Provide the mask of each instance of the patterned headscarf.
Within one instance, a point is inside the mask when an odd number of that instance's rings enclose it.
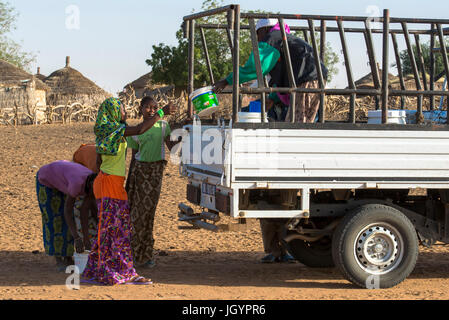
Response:
[[[269,31],[272,32],[278,30],[280,30],[280,24],[278,23]],[[286,24],[284,24],[284,28],[287,34],[290,34],[291,32],[290,27]]]
[[[120,100],[116,98],[108,98],[100,106],[94,130],[96,137],[96,150],[98,154],[113,155],[117,155],[120,143],[125,131],[126,124],[120,122],[121,116],[120,108],[121,104]]]

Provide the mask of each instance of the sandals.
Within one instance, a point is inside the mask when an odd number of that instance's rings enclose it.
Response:
[[[278,258],[277,258],[271,254],[269,254],[267,255],[261,259],[261,263],[273,263],[278,261]]]
[[[278,262],[285,263],[296,263],[296,261],[294,257],[287,253],[286,254],[280,257],[280,261]]]
[[[147,279],[141,276],[137,276],[133,277],[128,281],[123,284],[128,285],[149,285],[154,283],[150,280],[152,279]],[[105,286],[105,284],[98,282],[92,279],[82,278],[80,283],[89,284],[103,286]]]
[[[149,285],[154,283],[150,280],[152,279],[147,279],[141,276],[136,276],[132,278],[127,282],[124,284],[137,285]]]

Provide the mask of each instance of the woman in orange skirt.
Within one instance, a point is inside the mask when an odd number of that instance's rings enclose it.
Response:
[[[165,115],[173,112],[175,108],[171,103],[159,111],[152,117],[133,127],[126,126],[126,113],[119,99],[109,97],[100,107],[94,130],[96,137],[96,150],[101,160],[100,172],[94,183],[94,193],[98,207],[98,234],[97,241],[92,248],[86,268],[83,273],[83,278],[89,282],[94,282],[109,285],[129,283],[136,284],[151,284],[150,280],[138,275],[134,268],[130,241],[132,229],[127,194],[124,187],[126,168],[125,158],[127,145],[125,137],[143,134]]]

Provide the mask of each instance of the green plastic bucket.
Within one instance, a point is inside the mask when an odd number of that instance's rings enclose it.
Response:
[[[191,100],[196,114],[200,117],[205,117],[209,116],[214,113],[218,109],[219,103],[216,95],[213,91],[211,86],[205,87],[197,90],[192,93],[189,97]]]

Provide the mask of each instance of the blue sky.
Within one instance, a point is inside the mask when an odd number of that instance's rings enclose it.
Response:
[[[152,46],[162,42],[173,46],[177,43],[175,34],[182,22],[182,17],[200,9],[203,0],[192,0],[188,1],[174,0],[157,1],[151,0],[42,0],[38,1],[22,0],[8,0],[19,14],[17,29],[10,35],[14,40],[20,42],[25,50],[34,52],[38,59],[32,67],[34,73],[39,65],[43,74],[47,75],[56,70],[64,67],[66,55],[71,56],[71,65],[100,86],[112,93],[120,91],[123,86],[151,70],[144,61],[151,56]],[[392,0],[388,1],[364,0],[339,0],[293,1],[245,0],[238,2],[225,2],[225,4],[240,3],[242,11],[258,9],[271,12],[334,15],[348,15],[367,16],[369,9],[378,8],[381,14],[384,8],[389,8],[391,17],[448,18],[449,8],[449,1],[445,0],[420,1],[414,0]],[[356,39],[349,36],[354,75],[356,79],[370,71],[366,63],[363,38]],[[79,29],[69,30],[65,24],[73,12],[65,13],[74,6],[79,9]],[[345,86],[344,66],[340,66],[340,75],[333,81],[332,86]],[[336,52],[340,53],[341,47],[337,37],[327,36]]]

